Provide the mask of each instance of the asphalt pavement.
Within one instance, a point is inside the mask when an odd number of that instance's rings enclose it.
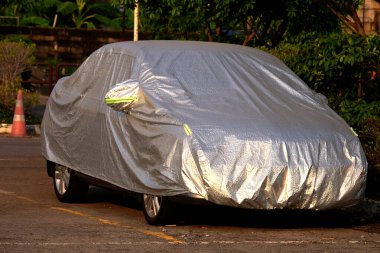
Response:
[[[380,252],[380,234],[379,203],[374,200],[367,200],[362,210],[352,214],[344,212],[273,212],[248,210],[215,206],[188,206],[178,209],[179,217],[176,223],[166,226],[151,226],[146,223],[137,201],[120,193],[91,187],[87,199],[79,203],[60,203],[55,196],[51,179],[46,172],[46,162],[42,156],[40,148],[41,137],[14,138],[7,135],[0,135],[0,252],[200,252],[205,253],[220,252],[225,253],[244,252]]]

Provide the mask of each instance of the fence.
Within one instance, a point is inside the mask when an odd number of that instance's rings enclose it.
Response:
[[[48,85],[48,89],[49,95],[54,87],[53,86],[61,77],[66,76],[71,74],[78,68],[79,64],[59,64],[55,66],[48,64],[36,64],[29,70],[22,73],[22,83],[21,81],[23,87],[30,90],[34,90],[36,85]]]
[[[14,25],[18,26],[19,24],[19,17],[9,16],[0,16],[0,25]]]
[[[0,26],[1,35],[18,35],[29,39],[36,44],[36,54],[37,62],[44,63],[51,61],[58,61],[61,63],[80,63],[95,50],[104,45],[110,43],[122,41],[128,41],[133,40],[133,30],[117,31],[93,29],[95,30],[85,29],[63,28],[47,28],[35,27],[13,26]],[[141,40],[152,39],[152,34],[148,33],[142,33],[138,36]]]

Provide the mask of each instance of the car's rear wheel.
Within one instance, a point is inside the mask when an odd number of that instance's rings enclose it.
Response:
[[[163,225],[167,223],[171,217],[170,218],[173,205],[167,197],[150,195],[146,194],[142,194],[142,200],[143,210],[144,216],[147,222],[152,225]]]
[[[74,171],[67,167],[59,164],[54,164],[53,175],[53,182],[55,193],[58,199],[62,202],[75,202],[81,200],[87,194],[89,186],[88,184],[82,181],[77,178]]]

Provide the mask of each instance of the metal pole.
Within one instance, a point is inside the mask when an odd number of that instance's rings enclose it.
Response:
[[[59,14],[55,14],[53,25],[53,28],[55,28],[57,23],[58,15]]]
[[[120,4],[119,6],[119,10],[122,15],[122,33],[124,36],[125,28],[125,6],[124,4]]]
[[[139,5],[138,0],[136,0],[135,4],[134,15],[134,41],[138,41],[138,31],[139,15]]]

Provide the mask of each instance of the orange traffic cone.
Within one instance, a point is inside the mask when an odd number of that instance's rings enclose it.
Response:
[[[11,133],[11,136],[16,137],[25,137],[26,135],[26,126],[24,114],[23,103],[23,99],[22,90],[19,90],[18,92],[15,109]]]

